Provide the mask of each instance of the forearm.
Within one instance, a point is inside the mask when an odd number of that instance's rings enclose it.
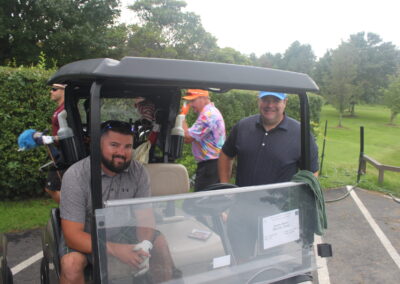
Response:
[[[154,237],[154,233],[155,223],[154,216],[152,210],[153,209],[147,208],[149,209],[136,210],[135,213],[138,222],[137,231],[136,229],[137,238],[139,241],[146,240],[152,241]]]
[[[78,251],[85,253],[91,253],[92,251],[92,246],[91,235],[88,233],[84,232],[82,223],[80,227],[78,223],[73,222],[66,220],[62,220],[62,225],[63,233],[67,246]]]
[[[194,140],[195,139],[191,136],[190,135],[188,129],[189,129],[187,123],[185,119],[182,124],[182,125],[184,132],[184,142],[187,143],[192,143]]]
[[[229,183],[230,181],[232,170],[233,158],[232,158],[228,156],[222,151],[221,151],[218,162],[218,168],[219,178],[221,183]]]

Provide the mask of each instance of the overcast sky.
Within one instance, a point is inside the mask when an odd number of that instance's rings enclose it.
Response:
[[[187,10],[195,13],[200,16],[204,28],[218,39],[218,46],[223,47],[231,47],[245,54],[255,53],[258,57],[266,52],[275,53],[284,53],[291,43],[297,40],[302,44],[310,44],[316,56],[321,57],[329,49],[334,49],[343,41],[347,41],[350,35],[361,31],[377,33],[386,42],[391,42],[400,48],[400,1],[395,0],[265,0],[186,0]],[[122,0],[123,3],[133,3],[133,0]],[[123,13],[124,18],[128,15]]]

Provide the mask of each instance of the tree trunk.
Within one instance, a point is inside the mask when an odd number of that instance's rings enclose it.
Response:
[[[340,111],[339,116],[339,122],[338,127],[340,127],[341,129],[342,125],[342,114]]]
[[[390,120],[390,124],[394,124],[394,121],[398,113],[397,112],[393,112],[392,110]]]
[[[350,116],[353,117],[355,116],[355,104],[353,101],[350,106]]]

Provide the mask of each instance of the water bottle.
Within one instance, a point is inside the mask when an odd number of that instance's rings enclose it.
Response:
[[[72,164],[79,160],[76,146],[72,129],[68,126],[67,121],[67,114],[66,110],[64,110],[58,114],[58,120],[60,127],[57,133],[62,154],[65,163],[68,164]]]
[[[179,114],[176,118],[175,125],[174,127],[171,131],[171,156],[175,159],[180,158],[182,155],[183,146],[184,142],[184,130],[182,126],[185,116],[184,114]]]

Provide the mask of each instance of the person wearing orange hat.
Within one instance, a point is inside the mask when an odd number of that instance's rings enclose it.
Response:
[[[219,182],[218,169],[218,160],[221,149],[225,141],[225,125],[224,120],[220,112],[211,101],[209,95],[208,91],[200,89],[188,89],[185,96],[182,98],[188,101],[189,106],[195,112],[199,114],[194,124],[189,128],[185,120],[183,123],[184,137],[185,143],[192,143],[192,151],[197,164],[195,183],[195,191],[201,191],[209,185]]]

